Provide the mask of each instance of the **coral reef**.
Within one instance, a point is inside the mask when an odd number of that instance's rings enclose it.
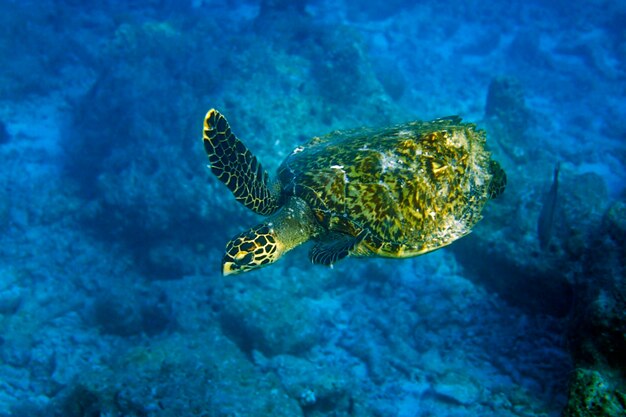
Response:
[[[374,95],[381,95],[382,89],[374,76],[369,63],[365,58],[364,47],[357,32],[347,27],[338,27],[331,31],[326,28],[320,28],[312,54],[322,57],[322,59],[312,59],[312,75],[318,85],[320,95],[331,105],[336,108],[349,108],[356,105],[366,97]]]
[[[569,339],[574,360],[579,369],[570,382],[569,401],[564,416],[585,416],[589,415],[622,416],[626,410],[626,360],[623,354],[626,350],[626,272],[624,242],[624,201],[617,201],[610,205],[603,216],[603,222],[598,234],[594,236],[590,247],[583,255],[584,260],[582,273],[577,284],[577,297],[575,301],[569,334]]]
[[[204,69],[212,66],[197,61],[198,57],[207,56],[200,53],[198,45],[169,24],[148,22],[140,25],[122,24],[106,47],[98,79],[73,108],[73,133],[66,139],[66,173],[76,179],[84,196],[93,200],[91,210],[81,212],[84,222],[101,237],[126,243],[146,272],[156,278],[177,278],[198,268],[200,264],[192,264],[198,248],[206,241],[211,229],[225,222],[218,212],[207,216],[211,206],[220,204],[219,193],[213,193],[205,175],[200,144],[192,139],[197,136],[197,119],[205,111],[204,96],[212,91],[215,85],[211,73]],[[175,247],[187,252],[188,257],[170,256]],[[119,62],[124,64],[112,67],[107,62]],[[172,218],[171,213],[180,214]]]
[[[617,387],[600,373],[596,371],[584,369],[577,369],[571,379],[570,384],[570,398],[563,412],[563,417],[594,417],[598,416],[609,417],[614,417],[623,416],[626,412],[626,397],[623,386]]]
[[[88,319],[92,324],[98,327],[105,333],[121,336],[128,336],[144,334],[151,336],[157,335],[167,329],[172,329],[175,325],[171,304],[169,304],[165,293],[161,293],[156,300],[156,293],[139,294],[117,293],[111,291],[99,293],[92,306]]]
[[[162,416],[199,415],[214,417],[227,415],[264,416],[303,416],[298,403],[276,388],[275,376],[262,374],[254,368],[229,340],[214,329],[210,329],[191,336],[178,334],[148,347],[137,347],[122,354],[110,368],[93,370],[82,374],[59,394],[51,406],[52,416],[79,417],[90,415],[116,415],[135,416],[158,415]],[[189,357],[190,351],[197,353]]]
[[[272,356],[285,353],[302,354],[320,341],[320,324],[323,314],[316,312],[315,304],[310,300],[296,296],[303,291],[290,280],[284,281],[277,280],[266,286],[251,286],[246,283],[233,283],[229,285],[225,285],[220,295],[220,299],[224,300],[223,308],[220,314],[220,321],[225,333],[235,340],[243,351],[249,353],[253,350],[258,350],[267,355]],[[273,278],[268,273],[264,273],[269,281]]]
[[[38,2],[3,1],[0,19],[0,212],[0,416],[296,416],[379,417],[438,416],[533,417],[623,415],[625,408],[626,227],[624,122],[624,5],[618,2],[503,2],[486,8],[479,2],[391,2],[156,0],[78,2],[45,0]],[[329,270],[309,265],[305,246],[267,270],[233,280],[218,276],[225,241],[259,219],[238,205],[209,172],[200,140],[202,117],[210,106],[227,113],[235,133],[248,144],[271,175],[289,152],[304,141],[335,129],[384,125],[456,114],[487,129],[491,150],[509,175],[509,188],[486,211],[475,232],[447,248],[415,259],[349,259]],[[556,162],[562,167],[551,242],[542,251],[537,238],[537,222]]]
[[[350,394],[354,391],[347,380],[348,376],[343,374],[340,369],[325,368],[318,371],[315,365],[304,359],[286,355],[281,355],[273,358],[269,364],[264,364],[274,370],[280,379],[282,385],[290,397],[298,401],[307,416],[322,416],[331,411],[337,414],[342,413],[349,413],[354,401]]]

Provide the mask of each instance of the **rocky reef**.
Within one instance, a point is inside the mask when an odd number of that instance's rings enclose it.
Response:
[[[623,416],[625,411],[626,281],[625,109],[620,91],[624,78],[623,5],[603,2],[538,4],[518,1],[486,7],[477,1],[438,3],[270,0],[227,2],[200,0],[178,2],[145,0],[128,2],[92,2],[88,8],[78,1],[4,2],[0,23],[0,246],[0,416],[292,416],[321,417],[496,416],[500,417]],[[487,145],[508,174],[507,192],[489,204],[473,233],[444,249],[413,259],[346,259],[332,269],[311,265],[302,246],[271,267],[236,278],[219,276],[225,241],[260,220],[238,204],[210,172],[201,142],[202,117],[211,106],[220,109],[271,176],[289,151],[312,137],[338,129],[385,125],[457,114],[487,130]],[[547,245],[540,245],[537,222],[549,201],[555,201]],[[549,199],[555,166],[559,165],[558,191]]]
[[[626,275],[624,269],[624,201],[612,200],[603,177],[594,172],[574,173],[565,165],[558,175],[559,185],[549,244],[544,248],[539,246],[537,227],[543,206],[547,204],[549,183],[554,181],[547,170],[543,181],[537,181],[537,172],[530,167],[534,161],[547,159],[546,149],[534,149],[528,145],[546,143],[545,133],[532,121],[537,119],[526,106],[518,81],[498,77],[490,83],[485,111],[492,137],[511,163],[505,163],[510,185],[501,202],[489,208],[483,226],[470,238],[459,242],[453,249],[456,256],[467,269],[470,278],[496,292],[511,303],[527,310],[562,318],[568,323],[568,340],[576,371],[570,379],[569,402],[564,412],[566,416],[604,415],[617,416],[624,412],[624,381],[626,365],[621,352],[626,351],[626,306],[625,302]],[[489,263],[476,263],[477,258],[489,258]]]

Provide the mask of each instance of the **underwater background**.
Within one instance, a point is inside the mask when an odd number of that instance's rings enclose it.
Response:
[[[618,1],[463,1],[245,0],[0,1],[0,416],[399,416],[624,416],[626,403],[626,3]],[[487,131],[487,146],[508,174],[506,193],[488,204],[474,233],[443,249],[414,259],[346,259],[332,269],[310,264],[305,244],[270,267],[234,277],[222,277],[220,265],[226,241],[259,221],[211,174],[201,140],[203,116],[210,107],[218,108],[271,175],[291,150],[315,135],[362,126],[378,127],[457,114]],[[558,188],[551,185],[558,165]]]

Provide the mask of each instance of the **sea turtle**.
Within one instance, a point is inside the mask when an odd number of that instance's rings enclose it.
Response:
[[[400,258],[415,256],[443,247],[466,235],[481,218],[481,212],[486,202],[502,193],[506,184],[506,175],[500,166],[485,149],[485,132],[455,116],[424,122],[416,121],[381,129],[360,129],[333,132],[310,140],[307,144],[295,148],[279,167],[276,181],[270,182],[268,174],[247,147],[233,134],[226,118],[215,109],[210,109],[204,120],[203,141],[212,173],[229,188],[239,202],[256,213],[270,216],[266,221],[236,236],[227,244],[222,266],[223,275],[240,273],[273,263],[289,250],[311,239],[316,241],[309,254],[311,262],[330,266],[349,255]]]

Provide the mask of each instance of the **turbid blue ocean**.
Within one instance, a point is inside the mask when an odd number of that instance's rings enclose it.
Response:
[[[0,416],[164,416],[449,417],[626,416],[626,3],[619,1],[463,1],[245,0],[0,1]],[[487,203],[473,232],[440,250],[408,259],[348,257],[329,268],[309,262],[310,242],[298,247],[272,265],[240,275],[222,276],[222,258],[227,240],[263,219],[241,205],[212,173],[202,141],[204,116],[210,108],[218,109],[272,178],[285,157],[315,136],[363,126],[373,128],[456,115],[486,131],[486,147],[509,178],[504,194]]]

